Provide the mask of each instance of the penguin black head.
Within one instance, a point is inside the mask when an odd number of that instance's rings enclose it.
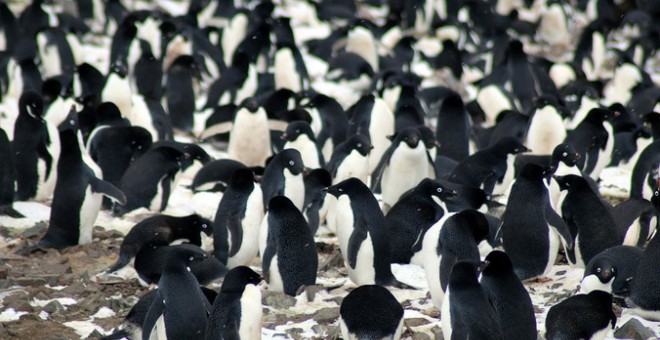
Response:
[[[489,233],[489,224],[487,219],[484,214],[476,210],[472,209],[466,209],[454,215],[453,218],[462,226],[468,227],[471,229],[474,239],[478,242],[480,242],[488,237]]]
[[[493,147],[494,148],[506,154],[518,154],[524,152],[531,151],[520,142],[520,141],[513,137],[508,136],[499,140]]]
[[[440,147],[440,143],[436,140],[435,135],[435,133],[428,127],[423,125],[417,127],[418,130],[422,141],[427,149],[431,149],[435,147]]]
[[[44,81],[42,85],[41,91],[42,93],[42,97],[45,102],[49,103],[55,100],[60,94],[62,90],[62,84],[57,79],[51,78]]]
[[[567,175],[565,176],[555,176],[553,177],[559,185],[562,191],[567,190],[567,191],[578,190],[585,187],[590,187],[586,180],[582,177],[577,175]]]
[[[609,119],[613,116],[613,114],[609,109],[603,108],[594,108],[589,111],[585,120],[589,120],[590,122],[597,123],[601,123]]]
[[[370,141],[369,137],[361,134],[356,134],[349,138],[348,142],[351,150],[357,150],[361,155],[366,157],[370,152],[374,148]]]
[[[594,290],[587,294],[590,298],[606,306],[610,306],[611,309],[611,307],[613,299],[613,297],[611,293],[600,290]]]
[[[280,138],[287,141],[294,141],[301,135],[306,135],[311,141],[315,140],[313,132],[310,125],[307,121],[297,120],[298,121],[293,121],[288,124],[287,128]]]
[[[584,276],[594,275],[598,278],[601,283],[607,283],[611,281],[618,273],[616,264],[610,259],[605,257],[597,258],[585,271]]]
[[[394,135],[388,138],[394,142],[392,143],[397,143],[404,142],[412,149],[416,148],[419,143],[421,138],[419,130],[416,128],[405,128],[398,132]]]
[[[652,198],[651,196],[651,201],[655,208],[657,212],[660,212],[660,180],[659,178],[657,188],[655,189]]]
[[[329,187],[332,183],[332,178],[330,174],[327,170],[320,168],[310,171],[305,177],[305,181],[306,185],[313,183],[317,188],[324,188]]]
[[[110,74],[116,74],[121,78],[125,78],[128,72],[128,71],[127,67],[121,63],[123,62],[117,61],[110,67]]]
[[[76,112],[75,106],[72,106],[65,120],[62,121],[58,127],[58,129],[60,132],[68,130],[72,130],[76,133],[79,129],[79,123],[77,111]]]
[[[172,247],[167,255],[167,264],[174,263],[179,261],[183,261],[187,266],[194,262],[199,262],[203,260],[208,257],[208,254],[198,246],[191,244],[185,243],[168,247]]]
[[[558,144],[553,151],[552,158],[565,164],[570,167],[574,166],[581,157],[579,153],[575,149],[572,145],[566,144]]]
[[[244,290],[246,285],[250,284],[257,285],[262,281],[262,277],[254,271],[248,267],[244,266],[237,266],[229,271],[226,275],[223,281],[220,291],[223,293],[242,293]]]
[[[522,178],[532,181],[541,181],[546,177],[548,169],[544,167],[532,163],[528,163],[523,166],[519,175],[521,179]]]
[[[251,191],[254,187],[254,174],[251,169],[245,168],[235,170],[232,174],[230,182],[230,187],[235,190],[244,191]]]
[[[41,96],[37,92],[31,91],[25,91],[21,96],[19,100],[19,108],[21,115],[28,115],[33,118],[43,122],[44,104]]]
[[[304,221],[302,214],[289,198],[285,196],[274,196],[268,203],[268,219],[277,219],[280,221],[284,221],[292,223],[301,219]]]
[[[418,184],[417,188],[419,188],[424,192],[428,194],[436,197],[442,200],[452,197],[457,196],[458,192],[450,188],[449,187],[429,178],[426,178]]]
[[[345,180],[341,182],[329,187],[325,189],[327,193],[332,195],[338,198],[344,194],[348,194],[358,187],[365,186],[365,185],[362,181],[354,177]]]
[[[281,162],[284,167],[289,170],[292,174],[297,176],[305,171],[304,164],[299,151],[295,149],[285,149],[275,156],[274,160],[276,159]]]
[[[467,286],[471,286],[478,285],[478,281],[479,271],[481,263],[477,261],[459,261],[452,267],[449,280],[449,285],[455,287]]]
[[[197,214],[193,214],[185,217],[185,221],[187,225],[191,228],[195,228],[200,232],[204,232],[208,236],[212,235],[212,230],[213,222],[205,218],[204,218]]]
[[[246,108],[249,112],[254,113],[256,113],[260,106],[258,100],[254,98],[250,97],[250,98],[245,99],[241,104],[242,107]]]
[[[513,274],[513,266],[511,261],[509,257],[505,252],[497,250],[493,250],[486,256],[485,260],[488,264],[483,270],[481,275],[494,277],[492,276],[506,275],[510,273]]]
[[[105,102],[98,106],[97,111],[97,121],[98,125],[102,125],[109,124],[116,122],[122,119],[122,117],[118,107],[114,103],[110,102]]]
[[[205,164],[212,160],[211,156],[202,148],[196,144],[191,143],[183,145],[184,157],[191,159],[199,161],[203,164]]]

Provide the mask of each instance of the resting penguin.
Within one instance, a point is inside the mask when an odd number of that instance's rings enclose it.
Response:
[[[442,331],[445,339],[504,339],[495,311],[481,285],[478,280],[479,261],[460,261],[455,264],[451,270],[446,296],[443,300],[441,312],[442,316]]]
[[[422,248],[422,241],[428,229],[442,217],[448,210],[443,202],[446,198],[456,196],[456,192],[431,179],[425,178],[416,187],[409,192],[404,194],[388,213],[385,218],[386,222],[385,226],[390,243],[391,263],[412,263],[413,258]]]
[[[0,216],[8,216],[14,218],[23,218],[24,216],[13,208],[16,171],[14,163],[14,154],[13,154],[10,142],[4,130],[0,127]]]
[[[231,268],[242,265],[249,265],[254,259],[259,251],[258,242],[260,225],[264,215],[263,198],[261,189],[254,181],[254,176],[251,170],[245,168],[234,171],[229,186],[223,195],[218,207],[213,224],[214,250],[214,256]]]
[[[530,296],[524,286],[513,271],[513,266],[508,256],[503,252],[498,250],[494,250],[486,256],[485,261],[487,265],[483,270],[480,282],[489,299],[492,303],[495,309],[498,321],[505,339],[533,339],[537,338],[536,320],[532,303]]]
[[[77,113],[72,109],[64,123],[60,127],[60,138],[62,150],[57,166],[59,175],[56,184],[51,209],[49,225],[46,233],[36,246],[40,248],[54,248],[61,249],[73,245],[90,243],[92,239],[92,228],[102,204],[102,199],[104,195],[121,204],[127,202],[124,193],[108,182],[101,179],[101,171],[87,154],[82,143],[82,136],[78,129]]]
[[[267,245],[262,257],[263,274],[268,284],[269,290],[282,292],[291,296],[296,296],[300,290],[307,286],[315,284],[318,266],[318,257],[312,233],[302,214],[286,196],[275,196],[269,201],[268,226],[268,234]]]
[[[402,331],[404,310],[396,299],[386,288],[376,285],[363,285],[351,291],[342,301],[340,308],[340,318],[339,323],[343,339],[399,339]]]
[[[534,164],[526,164],[513,184],[506,209],[502,218],[502,223],[500,230],[504,249],[511,259],[516,274],[522,281],[547,274],[554,265],[559,248],[560,238],[566,248],[572,248],[573,238],[567,225],[551,206],[547,188],[544,182],[547,169]]]
[[[358,285],[370,284],[391,285],[402,287],[407,286],[396,280],[391,270],[389,244],[385,227],[385,220],[377,201],[368,187],[358,179],[350,178],[346,180],[327,188],[327,192],[337,198],[337,204],[335,213],[336,225],[336,232],[339,242],[340,250],[351,281]]]
[[[586,294],[580,294],[572,296],[561,302],[551,307],[547,315],[545,324],[546,328],[545,338],[549,340],[572,339],[579,339],[577,338],[600,340],[605,339],[606,335],[615,327],[617,318],[612,309],[612,295],[607,292],[596,290]]]
[[[420,134],[418,128],[406,128],[396,133],[391,139],[392,143],[383,155],[376,169],[372,175],[372,187],[376,188],[379,186],[382,192],[383,209],[385,213],[397,202],[403,193],[416,186],[420,181],[429,176],[428,157],[424,143],[422,143]]]
[[[146,315],[143,326],[142,339],[149,340],[151,333],[155,331],[159,339],[205,339],[207,316],[211,309],[211,306],[201,290],[198,282],[194,276],[188,269],[192,262],[200,261],[208,256],[203,251],[191,249],[182,245],[178,245],[168,254],[163,272],[159,281],[156,296]],[[180,317],[185,314],[185,318]]]
[[[618,295],[628,295],[634,279],[634,275],[644,250],[642,248],[624,245],[609,248],[601,252],[591,259],[587,265],[580,286],[581,292],[588,293],[594,290],[601,290]]]
[[[305,167],[300,152],[294,149],[285,149],[273,157],[266,167],[261,182],[261,186],[263,193],[263,202],[265,208],[272,197],[282,195],[288,197],[298,209],[302,211],[305,197],[304,178]]]
[[[32,200],[32,199],[40,201],[48,199],[53,193],[57,177],[57,166],[61,148],[58,131],[54,125],[44,120],[44,111],[43,100],[37,92],[27,91],[21,97],[19,101],[19,114],[15,121],[14,132],[14,138],[12,142],[12,148],[15,158],[16,173],[16,199],[20,201]]]
[[[120,246],[119,255],[117,260],[106,272],[114,272],[124,267],[129,263],[142,247],[150,243],[154,245],[160,244],[165,245],[170,244],[176,240],[183,239],[194,245],[202,246],[200,233],[203,232],[209,237],[212,232],[212,222],[196,214],[180,217],[165,215],[157,215],[149,217],[134,225],[131,229],[124,237]]]
[[[224,279],[218,295],[213,303],[212,310],[208,320],[206,333],[208,339],[259,339],[261,335],[261,321],[262,315],[261,292],[257,286],[262,280],[261,276],[248,267],[238,266],[229,271]]]

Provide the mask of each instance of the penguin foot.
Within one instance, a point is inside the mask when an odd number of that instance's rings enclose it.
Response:
[[[8,216],[12,218],[25,218],[25,216],[16,210],[10,205],[5,205],[7,206],[0,206],[0,216]]]

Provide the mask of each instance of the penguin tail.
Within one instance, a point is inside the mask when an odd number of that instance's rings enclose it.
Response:
[[[129,339],[131,338],[131,334],[125,329],[119,329],[121,330],[116,330],[112,333],[104,337],[100,338],[102,340],[112,340]]]
[[[109,273],[115,272],[120,269],[126,266],[131,260],[132,256],[120,250],[120,254],[119,257],[115,263],[104,272]]]
[[[0,216],[7,216],[13,218],[25,218],[25,216],[16,210],[10,205],[6,205],[4,206],[0,206]]]

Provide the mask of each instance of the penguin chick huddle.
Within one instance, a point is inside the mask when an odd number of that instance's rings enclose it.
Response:
[[[297,304],[312,305],[315,296],[339,295],[339,314],[330,321],[336,332],[310,330],[304,337],[358,339],[398,339],[439,327],[445,339],[598,339],[611,338],[624,316],[652,324],[660,319],[660,238],[655,237],[660,209],[660,57],[660,3],[656,1],[448,0],[289,0],[91,1],[59,2],[35,0],[30,3],[0,3],[0,221],[30,220],[36,206],[49,206],[48,229],[39,241],[17,249],[22,254],[92,243],[92,227],[112,228],[129,223],[115,264],[95,278],[102,280],[132,266],[141,284],[158,286],[139,298],[121,325],[107,333],[107,339],[252,339],[276,336],[261,326],[272,309],[261,304],[264,292],[295,297]],[[565,260],[582,282],[563,289],[569,297],[540,312],[535,287],[553,283]],[[626,199],[615,205],[600,192],[612,172],[626,181]],[[328,264],[318,244],[330,244],[341,281],[327,279]],[[404,315],[422,315],[427,327],[409,328]],[[422,281],[401,275],[401,268],[418,268]],[[402,307],[405,294],[418,300]]]

